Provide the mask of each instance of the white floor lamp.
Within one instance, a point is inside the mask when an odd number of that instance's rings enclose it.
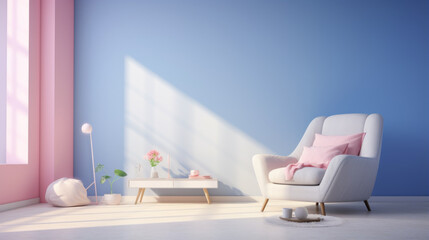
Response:
[[[82,132],[90,135],[91,151],[92,158],[93,176],[94,180],[93,181],[86,189],[87,191],[93,184],[95,188],[95,193],[96,203],[98,203],[97,194],[96,180],[95,173],[94,155],[93,152],[92,134],[92,126],[88,123],[84,123],[81,128]]]

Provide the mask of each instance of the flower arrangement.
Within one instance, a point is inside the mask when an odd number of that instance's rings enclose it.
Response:
[[[144,160],[145,159],[149,161],[151,166],[154,167],[158,165],[163,159],[162,155],[161,157],[159,153],[159,152],[155,150],[151,150],[144,156]]]

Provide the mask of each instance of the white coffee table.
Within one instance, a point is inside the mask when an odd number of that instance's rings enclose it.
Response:
[[[207,189],[212,188],[218,188],[218,179],[198,179],[176,178],[136,178],[128,180],[128,188],[139,188],[139,190],[136,198],[135,203],[139,202],[141,203],[146,188],[169,188],[173,189],[190,188],[202,188],[205,194],[208,204],[211,203],[209,194]]]

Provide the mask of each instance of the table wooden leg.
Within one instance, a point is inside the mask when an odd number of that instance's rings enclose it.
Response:
[[[326,216],[325,205],[323,202],[320,202],[321,210],[322,215]]]
[[[139,197],[141,193],[141,189],[140,187],[138,193],[136,197],[135,203],[136,205],[139,199]]]
[[[264,210],[269,200],[270,199],[266,198],[261,209],[261,212],[264,212]]]
[[[211,203],[209,194],[207,189],[205,188],[203,188],[203,190],[205,194],[205,196],[207,200],[208,204],[210,204]]]
[[[140,200],[139,201],[141,204],[142,200],[145,190],[145,188],[141,188]]]

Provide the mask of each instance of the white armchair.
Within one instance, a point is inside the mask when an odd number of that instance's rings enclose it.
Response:
[[[372,211],[367,201],[371,195],[375,182],[378,169],[381,150],[383,122],[381,115],[377,114],[344,114],[342,115],[335,115],[328,117],[317,117],[310,123],[301,140],[293,152],[288,156],[281,156],[262,154],[255,155],[253,158],[253,166],[262,195],[265,199],[261,211],[264,211],[269,199],[303,201],[316,202],[316,206],[320,203],[322,214],[326,216],[325,203],[339,202],[364,201],[368,211]],[[270,171],[279,168],[285,167],[289,164],[297,162],[301,155],[303,150],[303,146],[312,146],[314,139],[316,133],[327,135],[349,135],[363,132],[367,133],[364,138],[359,156],[345,155],[339,155],[333,158],[325,172],[320,184],[306,185],[282,183],[275,183],[270,181],[269,176]]]

